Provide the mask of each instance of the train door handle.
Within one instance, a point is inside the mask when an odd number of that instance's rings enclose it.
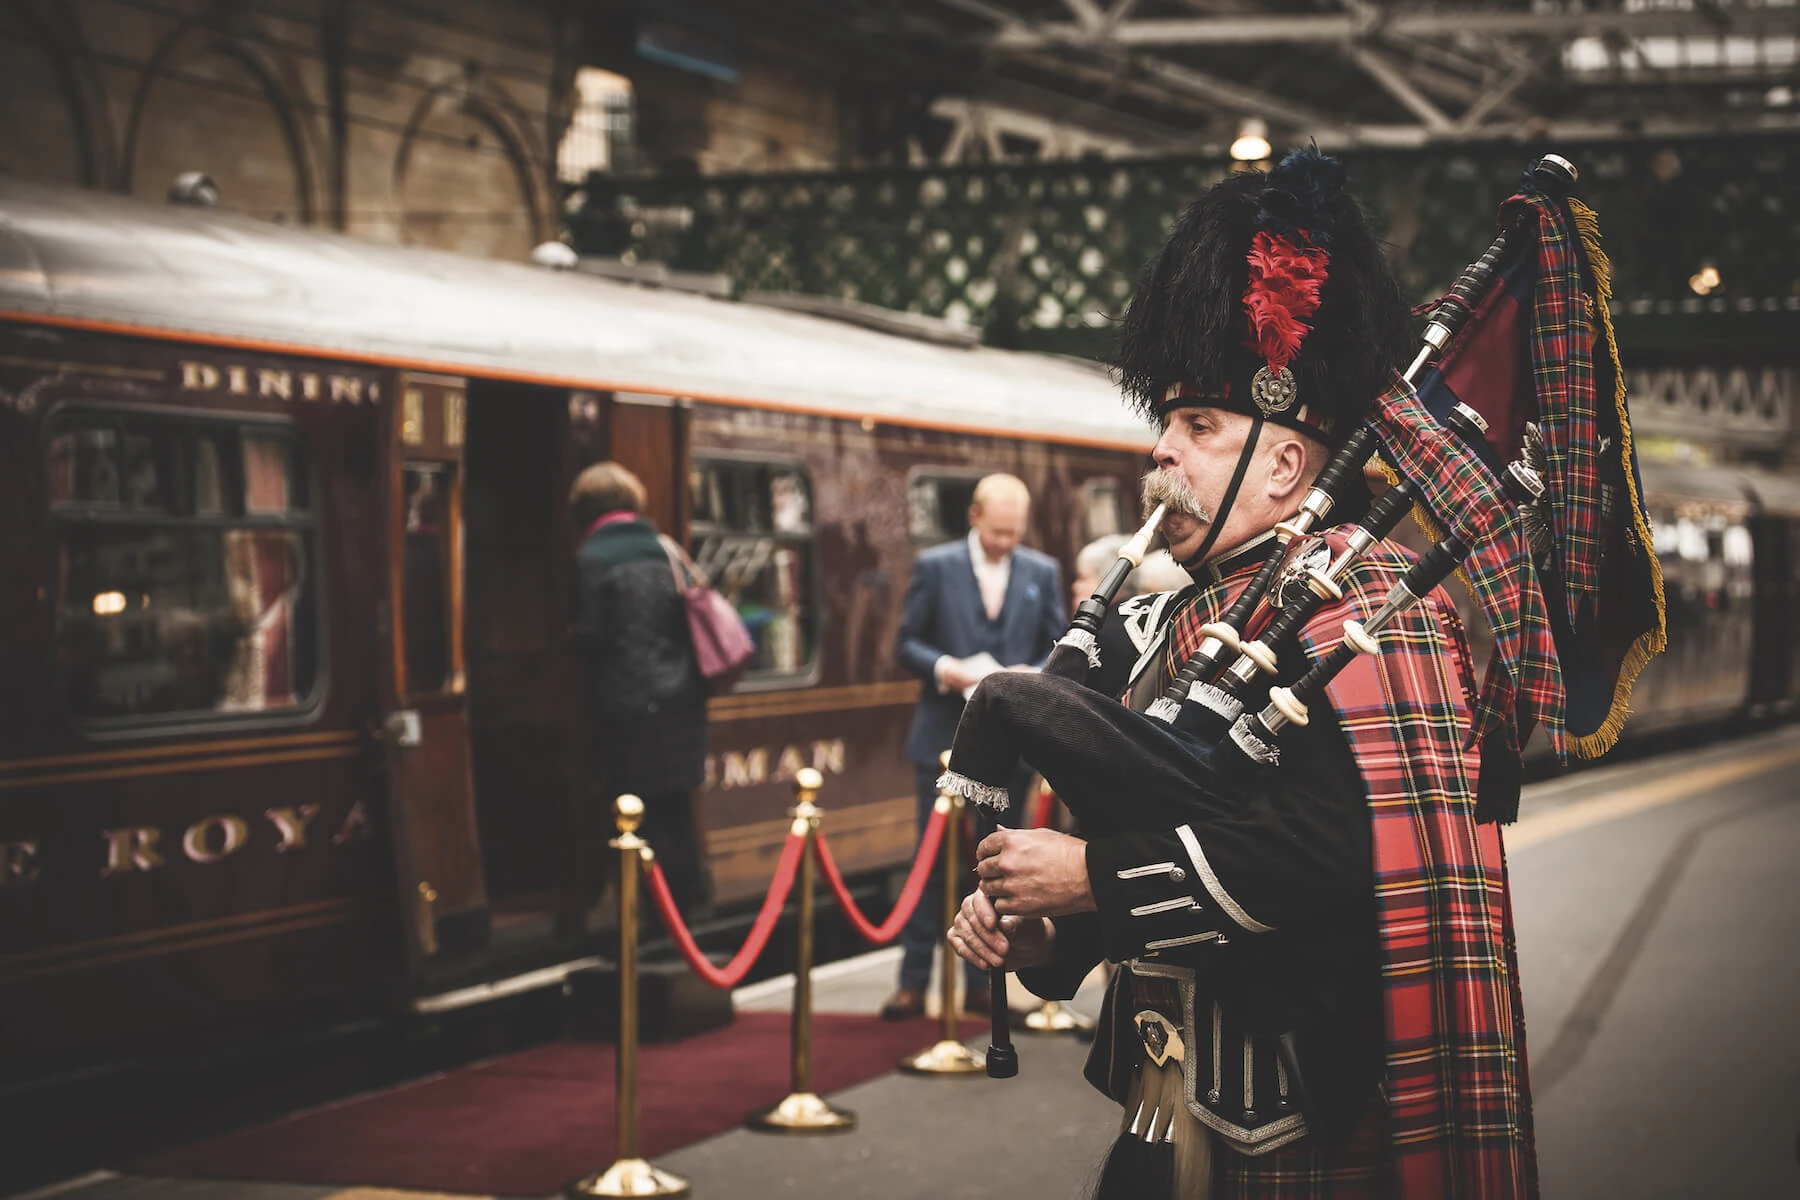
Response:
[[[418,903],[417,922],[417,934],[421,950],[425,957],[434,957],[438,952],[439,947],[436,929],[435,905],[439,895],[427,880],[417,884]]]
[[[388,714],[384,722],[383,731],[387,738],[396,746],[409,748],[420,746],[422,739],[422,727],[419,711],[407,709],[394,711]]]

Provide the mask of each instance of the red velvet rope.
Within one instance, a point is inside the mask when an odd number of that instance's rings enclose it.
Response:
[[[771,887],[745,944],[723,969],[714,967],[701,952],[681,917],[659,864],[652,860],[648,874],[650,891],[663,922],[692,969],[710,985],[720,989],[732,988],[742,981],[767,944],[794,882],[806,838],[791,831],[785,843]]]
[[[901,893],[887,919],[878,927],[869,921],[856,905],[830,852],[826,839],[822,833],[816,839],[817,856],[821,870],[840,906],[859,935],[873,944],[884,944],[894,939],[912,914],[922,895],[938,852],[948,813],[934,809],[924,832],[918,854]]]

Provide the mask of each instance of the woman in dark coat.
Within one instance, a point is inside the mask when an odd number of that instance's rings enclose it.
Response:
[[[641,833],[652,847],[684,916],[705,899],[702,851],[695,825],[691,793],[704,779],[707,688],[692,649],[684,601],[667,552],[653,524],[643,514],[647,492],[637,477],[620,464],[608,461],[587,467],[573,484],[569,506],[581,538],[575,553],[573,643],[582,674],[589,822],[610,831],[612,800],[621,793],[636,793],[646,803]]]

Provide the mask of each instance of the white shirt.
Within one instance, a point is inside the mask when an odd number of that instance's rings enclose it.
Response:
[[[981,545],[978,532],[972,528],[967,538],[971,562],[986,614],[991,621],[997,619],[1003,606],[1009,582],[1012,556],[1010,552],[997,561],[989,559]],[[943,668],[952,656],[942,654],[934,664],[933,675],[939,691],[946,692],[950,690],[943,680]]]
[[[996,562],[988,558],[980,543],[978,532],[972,529],[968,535],[968,543],[972,564],[988,620],[997,620],[1002,609],[1009,581],[1012,553],[1008,553]]]

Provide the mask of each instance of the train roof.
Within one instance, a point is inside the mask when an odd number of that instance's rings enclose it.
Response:
[[[1753,491],[1763,512],[1773,515],[1800,516],[1800,479],[1791,474],[1782,474],[1758,468],[1743,468],[1742,476]]]
[[[1722,502],[1745,510],[1785,516],[1800,516],[1800,477],[1749,465],[1680,463],[1646,459],[1640,463],[1646,490],[1654,496]]]
[[[363,240],[310,228],[289,227],[234,213],[150,203],[98,192],[0,177],[0,319],[21,319],[562,386],[675,395],[961,430],[1148,450],[1152,432],[1128,411],[1104,372],[1089,364],[1038,354],[936,345],[808,315],[624,284],[577,273]]]

